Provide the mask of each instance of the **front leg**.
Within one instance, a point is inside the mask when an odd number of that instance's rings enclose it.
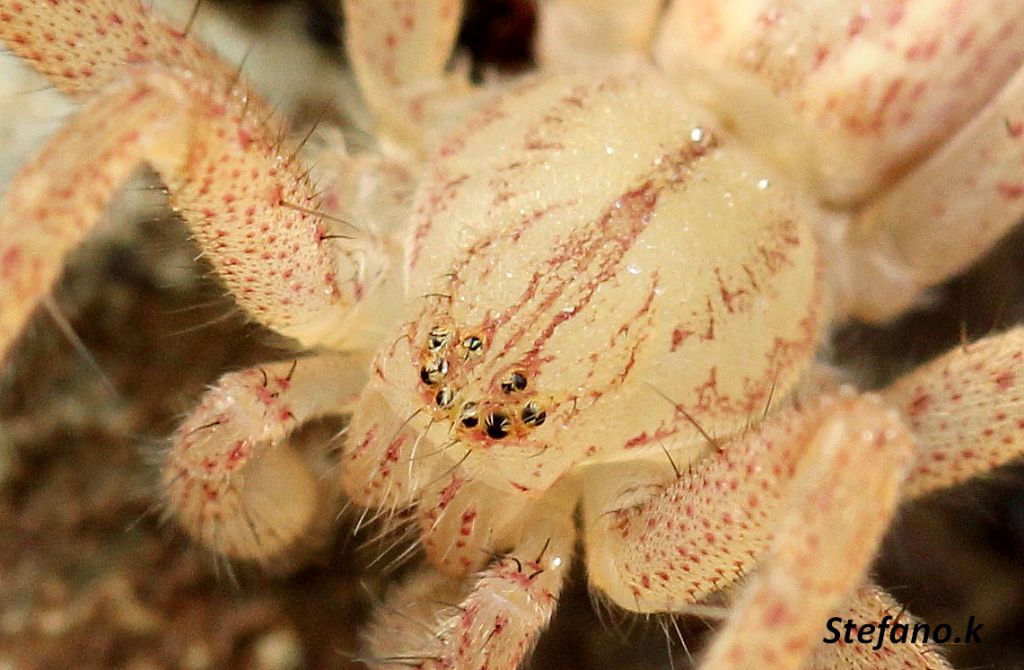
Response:
[[[522,517],[512,552],[498,558],[475,576],[467,594],[458,596],[458,582],[436,575],[421,576],[401,586],[379,611],[368,638],[374,668],[417,668],[423,670],[515,670],[532,649],[539,635],[546,627],[553,613],[570,566],[576,535],[572,513],[576,497],[571,482],[563,482],[554,488]]]
[[[846,395],[822,399],[813,405],[784,412],[660,489],[646,501],[626,508],[616,502],[611,485],[588,481],[584,502],[589,573],[595,583],[621,606],[642,611],[681,610],[759,568],[709,652],[703,668],[800,668],[829,615],[862,580],[897,504],[899,490],[913,457],[913,441],[894,413],[883,408],[877,399]]]
[[[892,644],[887,637],[879,644],[879,627],[887,622],[886,635],[898,624],[908,626],[911,632],[918,621],[888,594],[874,585],[861,585],[854,597],[831,615],[844,623],[849,620],[857,624],[857,634],[864,623],[876,626],[874,641],[870,643],[845,643],[845,626],[842,633],[844,641],[819,646],[812,655],[807,665],[808,670],[951,670],[951,666],[936,648],[908,635],[905,643]],[[822,625],[823,639],[831,638],[833,634]]]
[[[213,55],[145,12],[135,0],[96,2],[85,14],[96,24],[76,28],[81,2],[27,3],[0,0],[0,38],[65,92],[80,99],[94,95],[82,110],[13,181],[0,208],[0,358],[55,280],[68,253],[87,235],[116,191],[143,162],[154,167],[169,189],[172,203],[239,304],[259,322],[308,344],[340,342],[354,317],[350,309],[380,282],[387,262],[375,238],[344,223],[317,193],[269,107]]]
[[[715,638],[701,667],[705,670],[739,670],[745,668],[792,670],[800,668],[816,645],[825,622],[863,580],[898,503],[901,486],[911,464],[914,451],[913,439],[894,413],[883,408],[877,399],[847,399],[828,409],[809,440],[807,456],[793,479],[762,566],[743,592],[723,631]],[[902,669],[902,663],[888,666]]]
[[[358,355],[323,354],[226,374],[212,387],[175,433],[162,471],[167,509],[189,534],[217,553],[243,560],[265,560],[279,557],[303,539],[316,521],[331,515],[324,503],[325,484],[302,455],[286,443],[292,430],[315,417],[348,411],[365,379],[366,360]]]
[[[281,156],[284,151],[252,112],[247,114],[245,99],[194,76],[147,67],[129,72],[129,77],[90,103],[13,182],[0,211],[0,353],[5,352],[33,309],[58,276],[65,257],[86,236],[120,185],[144,162],[152,165],[170,188],[173,203],[238,303],[258,321],[309,344],[338,339],[346,329],[347,312],[376,279],[383,263],[369,241],[342,239],[330,220],[297,162]]]

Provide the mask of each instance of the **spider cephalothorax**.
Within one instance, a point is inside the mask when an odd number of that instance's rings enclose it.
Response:
[[[339,486],[351,501],[385,519],[413,520],[431,568],[461,581],[460,605],[441,606],[451,582],[428,574],[394,590],[393,603],[417,601],[423,624],[411,628],[385,607],[372,643],[381,659],[433,668],[514,668],[550,618],[581,530],[591,584],[616,604],[640,612],[681,611],[747,581],[704,661],[706,668],[870,666],[888,668],[944,666],[924,645],[814,647],[815,633],[832,613],[881,618],[894,602],[866,580],[867,568],[897,502],[986,471],[1019,455],[1018,377],[1024,334],[1017,330],[953,352],[873,396],[828,383],[814,361],[831,324],[853,317],[886,318],[911,305],[921,291],[971,263],[1023,214],[1024,30],[1013,3],[898,0],[769,3],[551,0],[542,6],[541,71],[482,90],[445,70],[460,15],[455,0],[346,1],[346,47],[378,136],[378,152],[325,154],[319,191],[261,100],[212,54],[129,0],[50,3],[44,8],[0,0],[0,37],[70,94],[87,100],[81,112],[13,183],[0,211],[0,351],[5,350],[59,270],[62,259],[137,163],[151,163],[223,282],[252,317],[317,351],[298,360],[225,375],[176,434],[164,471],[169,508],[190,534],[230,557],[259,560],[290,552],[319,516],[321,483],[286,438],[296,425],[328,413],[348,414]],[[58,33],[78,47],[71,58],[53,45]]]

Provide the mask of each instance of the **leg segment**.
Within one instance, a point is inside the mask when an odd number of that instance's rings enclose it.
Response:
[[[280,554],[299,539],[321,510],[319,478],[301,456],[284,443],[289,432],[307,420],[323,414],[343,411],[352,403],[359,388],[365,383],[366,360],[355,356],[325,355],[283,363],[276,363],[225,375],[179,428],[163,468],[168,508],[188,533],[219,553],[238,559],[266,559]]]
[[[968,3],[951,0],[834,0],[819,2],[741,0],[675,0],[667,13],[655,47],[656,58],[667,70],[701,75],[679,78],[692,94],[726,117],[744,138],[813,184],[831,208],[856,212],[851,224],[843,220],[835,225],[839,310],[845,315],[882,321],[906,309],[926,289],[963,270],[985,253],[1024,213],[1024,71],[1024,18],[1013,0],[986,0]]]
[[[461,576],[484,566],[492,552],[509,545],[510,533],[516,520],[521,519],[530,501],[526,496],[515,496],[495,489],[483,483],[467,479],[465,474],[457,470],[427,487],[417,499],[418,513],[423,548],[432,565],[450,575]]]
[[[153,64],[199,73],[224,84],[235,78],[232,70],[211,51],[146,10],[143,3],[136,0],[57,0],[49,2],[30,2],[22,0],[0,0],[0,38],[15,54],[29,62],[63,92],[77,99],[95,92],[117,80],[129,66]]]
[[[385,130],[414,145],[420,140],[419,132],[424,124],[424,100],[416,97],[432,92],[439,93],[445,90],[444,72],[453,48],[462,16],[462,0],[343,0],[346,22],[345,41],[348,53],[365,99]]]
[[[860,400],[829,400],[780,413],[675,478],[667,463],[650,464],[646,473],[639,468],[631,469],[629,482],[613,469],[607,477],[597,468],[588,476],[584,496],[587,556],[591,582],[622,607],[635,611],[656,612],[683,609],[740,580],[760,561],[791,499],[793,483],[824,457],[817,453],[832,415],[842,415],[849,407],[875,406]],[[837,466],[853,467],[848,457],[841,458]]]
[[[413,667],[427,670],[487,668],[491,670],[514,670],[531,649],[552,615],[569,566],[575,539],[572,509],[575,497],[552,491],[526,518],[514,550],[479,574],[470,592],[455,608],[438,607],[438,586],[452,592],[451,580],[434,578],[435,587],[417,580],[402,590],[379,615],[369,639],[372,652],[382,667]],[[428,620],[410,623],[406,612],[419,611]],[[399,636],[394,631],[409,633]]]
[[[668,71],[702,69],[711,83],[695,92],[725,116],[736,119],[735,128],[754,144],[764,144],[758,111],[751,115],[750,96],[759,105],[765,94],[779,101],[791,118],[800,122],[810,141],[800,169],[810,171],[825,201],[845,207],[862,202],[935,148],[984,108],[1024,62],[1024,21],[1014,0],[980,0],[969,3],[950,0],[830,0],[816,2],[745,0],[673,0],[654,46],[656,58]],[[793,145],[787,145],[775,157],[784,165],[792,165]]]
[[[956,349],[900,379],[881,393],[887,402],[902,411],[918,442],[918,457],[906,483],[906,496],[919,496],[938,489],[952,486],[1020,457],[1024,451],[1024,328],[1017,328]]]
[[[923,289],[933,286],[971,266],[1024,217],[1024,68],[1020,69],[998,96],[949,142],[878,199],[859,212],[852,223],[842,254],[852,260],[850,267],[845,269],[845,309],[857,317],[878,320],[889,318],[906,309]]]
[[[348,326],[349,309],[377,278],[381,263],[371,242],[333,238],[329,220],[314,212],[322,206],[296,162],[280,158],[281,148],[262,123],[266,120],[248,111],[242,90],[225,91],[201,78],[148,69],[125,72],[129,79],[112,87],[86,107],[13,182],[0,210],[0,355],[4,353],[38,301],[56,279],[65,256],[83,239],[117,189],[142,161],[152,165],[168,185],[175,205],[239,304],[262,323],[308,343],[339,340]]]
[[[711,655],[713,667],[743,667],[778,660],[778,667],[795,667],[810,648],[814,632],[863,575],[895,505],[912,446],[908,432],[873,398],[841,396],[778,414],[769,421],[650,495],[643,488],[657,484],[657,478],[603,486],[600,481],[586,481],[584,502],[588,567],[592,581],[622,607],[642,611],[682,610],[763,565]]]
[[[822,415],[818,408],[801,411],[789,411],[693,466],[677,479],[667,461],[631,466],[627,480],[616,467],[588,472],[583,499],[585,541],[589,581],[622,608],[643,612],[679,611],[740,580],[750,570],[767,547],[778,510],[794,472]]]
[[[826,414],[809,441],[806,458],[797,471],[762,566],[745,589],[725,627],[712,644],[701,667],[705,670],[757,668],[799,669],[819,638],[825,621],[863,579],[899,499],[900,488],[912,458],[913,439],[895,416],[874,399],[846,399]]]
[[[663,0],[642,0],[626,3],[616,0],[545,0],[539,6],[540,16],[537,49],[540,60],[548,64],[574,64],[583,65],[612,56],[644,55],[648,50],[662,9]]]
[[[912,641],[911,635],[906,635],[904,643],[892,643],[887,636],[881,645],[860,643],[847,644],[839,642],[819,646],[806,665],[811,670],[950,670],[951,667],[938,650],[924,643]],[[912,631],[916,621],[890,595],[873,585],[865,585],[858,590],[854,598],[833,614],[843,622],[851,620],[859,624],[872,624],[876,626],[874,633],[876,641],[879,635],[888,636],[895,625],[906,625]],[[884,635],[878,627],[886,623]],[[822,637],[831,637],[830,631]]]

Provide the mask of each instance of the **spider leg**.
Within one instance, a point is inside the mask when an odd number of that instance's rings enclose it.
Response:
[[[572,64],[584,66],[610,57],[645,54],[648,50],[662,10],[663,0],[640,0],[624,4],[619,0],[547,0],[539,4],[539,28],[536,40],[537,57],[547,65],[561,65]]]
[[[952,486],[1018,458],[1024,453],[1024,328],[1017,328],[957,348],[910,373],[881,392],[887,403],[901,410],[918,443],[918,457],[905,485],[906,495],[916,497],[940,488]]]
[[[861,630],[859,626],[865,624],[875,625],[873,643],[856,642],[851,644],[839,642],[818,646],[806,666],[809,670],[950,670],[950,666],[937,649],[912,636],[913,628],[918,622],[887,593],[876,586],[868,584],[859,588],[854,597],[832,614],[843,622],[849,620],[858,624],[858,628],[853,632],[854,637]],[[902,642],[893,643],[890,635],[897,624],[907,626],[911,634],[907,634]],[[888,622],[884,633],[878,629],[883,622]],[[846,630],[838,627],[844,637]],[[826,632],[824,637],[831,637],[831,632]],[[881,634],[882,643],[876,642]],[[899,633],[896,628],[897,641]]]
[[[826,230],[832,250],[840,315],[885,320],[908,308],[923,291],[973,264],[1024,215],[1024,71],[1024,24],[1017,3],[995,0],[964,3],[953,0],[833,0],[811,3],[787,2],[766,4],[755,0],[675,0],[666,14],[654,50],[656,59],[692,97],[712,107],[748,142],[812,186],[829,210],[841,210]]]
[[[913,454],[913,438],[891,411],[884,409],[877,398],[863,397],[844,400],[825,413],[819,426],[809,437],[806,459],[798,468],[762,566],[743,591],[730,618],[709,649],[701,667],[705,670],[755,668],[799,669],[819,638],[826,621],[863,579],[899,501],[900,488]]]
[[[662,460],[633,463],[627,476],[611,468],[595,467],[586,475],[583,500],[586,554],[590,582],[620,606],[639,612],[675,611],[698,602],[742,579],[766,550],[792,475],[807,449],[822,415],[820,408],[801,409],[780,410],[779,414],[678,474],[675,464]]]
[[[413,667],[427,669],[469,670],[479,668],[495,670],[514,670],[529,652],[550,619],[569,568],[575,540],[575,526],[571,515],[576,497],[571,492],[552,489],[525,517],[513,550],[476,575],[469,591],[457,604],[445,605],[454,590],[450,579],[438,577],[414,580],[400,588],[378,615],[369,637],[371,652],[377,667]],[[402,620],[403,612],[416,612],[419,621]]]
[[[229,88],[228,83],[237,80],[237,72],[213,52],[145,9],[144,4],[135,0],[89,0],[87,11],[81,2],[66,0],[42,3],[0,0],[0,38],[9,49],[46,76],[53,85],[73,98],[82,99],[119,79],[128,68],[149,63],[203,74]]]
[[[705,73],[708,84],[687,78],[682,85],[727,118],[744,139],[771,151],[773,159],[806,177],[829,205],[845,208],[857,206],[906,171],[977,114],[1006,83],[1024,60],[1024,28],[1017,4],[1003,0],[980,0],[969,4],[950,0],[829,0],[811,3],[791,1],[765,4],[759,0],[673,0],[666,14],[654,47],[655,58],[667,72]],[[803,143],[788,135],[781,144],[763,135],[765,119],[752,111],[773,100],[802,126]]]
[[[109,46],[84,28],[80,46],[70,51],[51,42],[69,29],[75,3],[57,3],[52,18],[39,3],[0,3],[0,36],[65,91],[80,97],[100,88],[79,113],[13,181],[0,208],[0,355],[6,351],[37,303],[57,278],[66,255],[87,235],[114,194],[142,162],[152,165],[168,187],[172,202],[240,306],[263,324],[309,344],[342,341],[357,321],[351,308],[378,283],[387,262],[373,237],[338,238],[335,221],[296,160],[281,158],[291,153],[280,144],[281,129],[265,105],[212,56],[144,12],[138,2],[106,2],[101,9],[111,9],[109,22],[94,27],[115,37]],[[59,70],[55,57],[72,53],[64,70]],[[134,44],[147,44],[149,51],[133,52]]]
[[[619,605],[637,611],[682,610],[759,567],[723,632],[710,649],[708,667],[799,667],[828,616],[863,577],[898,499],[899,488],[912,457],[912,440],[893,412],[883,408],[877,397],[842,395],[780,413],[696,465],[691,472],[658,480],[654,471],[626,483],[602,484],[600,473],[584,483],[585,538],[591,581]]]
[[[366,101],[382,129],[410,147],[420,147],[423,132],[429,125],[430,106],[455,92],[469,90],[466,82],[459,82],[457,76],[446,76],[445,71],[454,46],[461,20],[463,7],[463,0],[418,0],[414,2],[381,2],[377,0],[342,0],[346,21],[345,39],[346,49]]]
[[[328,413],[346,411],[365,380],[366,362],[361,356],[326,354],[287,362],[274,363],[224,375],[176,431],[162,473],[168,510],[188,533],[218,552],[234,558],[262,560],[279,556],[299,539],[322,511],[323,482],[301,455],[285,443],[289,433],[307,420]]]
[[[920,292],[964,270],[983,256],[1024,217],[1024,71],[1023,67],[976,117],[917,168],[857,214],[845,242],[852,264],[847,272],[849,308],[854,316],[878,320],[890,317],[905,309]]]
[[[509,534],[515,522],[523,516],[530,501],[526,496],[515,496],[496,490],[484,483],[467,478],[466,474],[458,470],[425,488],[417,502],[422,546],[432,565],[450,575],[461,576],[484,566],[496,549],[509,544]]]

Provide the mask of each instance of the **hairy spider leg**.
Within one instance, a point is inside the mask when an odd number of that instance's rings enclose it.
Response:
[[[456,603],[445,605],[445,595],[416,581],[402,587],[388,600],[388,606],[378,609],[378,617],[369,636],[369,644],[376,667],[412,667],[424,670],[440,670],[444,668],[488,668],[492,670],[515,670],[531,650],[552,616],[570,566],[576,535],[572,514],[577,494],[571,481],[555,486],[527,512],[511,552],[494,560],[473,578],[469,592]],[[410,600],[414,601],[420,620],[414,626],[399,620],[402,612],[410,611]],[[409,633],[399,636],[392,634],[396,629]],[[439,587],[451,581],[433,580]]]
[[[1024,214],[1024,109],[1024,17],[1013,0],[985,0],[966,4],[955,0],[831,0],[813,3],[790,1],[767,5],[757,0],[676,0],[667,11],[654,47],[655,59],[692,98],[712,107],[741,138],[811,185],[827,208],[839,213],[825,231],[832,244],[840,315],[881,321],[899,314],[919,298],[922,291],[961,271],[984,255]]]
[[[133,1],[103,3],[93,31],[83,29],[72,50],[54,40],[54,34],[72,34],[78,3],[58,3],[54,6],[4,1],[0,6],[0,38],[63,89],[79,97],[97,91],[81,111],[12,182],[0,210],[0,355],[6,351],[34,308],[58,276],[66,256],[87,235],[120,185],[144,162],[152,166],[168,186],[173,204],[239,305],[257,321],[308,344],[335,340],[349,328],[352,309],[381,273],[372,240],[336,238],[306,172],[282,144],[283,129],[263,102],[212,56],[153,17]],[[60,69],[57,57],[69,52],[74,62]],[[148,51],[133,51],[135,43],[147,45]]]
[[[167,509],[190,535],[217,553],[236,559],[265,560],[279,556],[303,537],[325,509],[322,499],[328,496],[322,476],[313,470],[306,458],[286,443],[290,432],[312,418],[349,409],[366,378],[367,360],[361,355],[322,354],[285,362],[273,363],[223,375],[176,431],[162,471]]]
[[[959,347],[906,375],[881,392],[887,403],[900,409],[918,444],[917,459],[905,485],[905,496],[918,497],[936,490],[953,486],[1019,458],[1024,452],[1024,328],[1019,327]]]
[[[905,641],[893,643],[888,635],[895,624],[906,625],[911,633],[918,621],[887,593],[875,586],[868,584],[858,589],[857,593],[832,615],[844,621],[848,620],[861,624],[872,624],[879,628],[888,616],[890,623],[884,634],[877,629],[875,635],[885,635],[883,642],[849,644],[840,642],[819,645],[806,664],[807,670],[950,670],[951,666],[936,647],[924,642],[923,637],[906,636]],[[824,628],[823,638],[831,636],[831,632]],[[897,630],[896,640],[902,640]]]
[[[800,667],[819,642],[824,623],[851,595],[863,580],[900,499],[901,485],[913,459],[914,439],[893,410],[885,408],[878,396],[847,396],[822,406],[819,423],[805,437],[807,450],[788,484],[788,490],[779,512],[778,523],[757,572],[745,586],[727,622],[708,649],[701,667],[705,670],[758,668],[794,670]]]
[[[468,82],[462,74],[446,74],[446,68],[451,57],[463,13],[463,0],[419,0],[412,2],[369,0],[342,0],[346,21],[346,50],[360,85],[365,101],[375,116],[380,130],[414,151],[422,150],[424,132],[437,126],[433,107],[438,104],[447,109],[446,98],[459,96],[469,92]]]

